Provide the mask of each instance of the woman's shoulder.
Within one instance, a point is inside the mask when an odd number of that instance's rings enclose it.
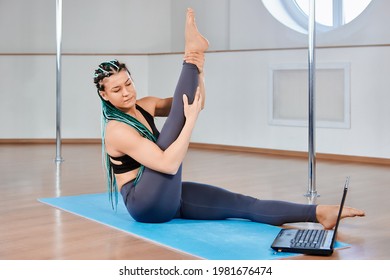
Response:
[[[137,133],[135,129],[134,129],[130,126],[122,122],[114,120],[110,120],[107,124],[106,126],[105,133],[105,138],[106,146],[109,147],[114,147],[118,146],[122,142],[130,142],[127,140],[131,139],[135,140],[139,137],[139,133]],[[134,141],[129,141],[132,142]]]
[[[125,123],[115,120],[111,120],[107,122],[106,129],[106,136],[110,135],[120,134],[124,132],[122,131],[126,131],[129,130],[130,126],[125,124]]]

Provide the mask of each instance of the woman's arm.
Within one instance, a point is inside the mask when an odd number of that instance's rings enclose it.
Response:
[[[159,117],[166,117],[168,116],[171,109],[173,99],[171,96],[170,98],[160,99],[156,102],[155,111],[155,112],[154,116]]]
[[[167,117],[169,114],[172,104],[173,99],[172,97],[166,98],[160,98],[148,96],[138,100],[137,103],[144,109],[149,112],[152,116],[159,117]]]
[[[202,96],[198,87],[193,104],[189,105],[188,100],[186,95],[183,95],[184,109],[186,120],[181,132],[176,140],[164,151],[159,148],[155,143],[139,135],[137,131],[127,125],[120,122],[112,121],[108,123],[107,128],[105,142],[106,140],[106,147],[109,154],[127,154],[143,165],[156,171],[168,174],[175,174],[180,166],[187,152],[193,129],[200,111],[201,112]]]
[[[204,109],[206,96],[205,89],[204,72],[201,72],[199,75],[199,80],[198,84],[199,84],[200,93],[202,96],[202,100],[201,109]]]

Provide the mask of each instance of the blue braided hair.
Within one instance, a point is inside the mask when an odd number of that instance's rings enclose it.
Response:
[[[122,122],[132,127],[138,131],[140,135],[154,142],[158,139],[140,122],[135,118],[118,109],[108,101],[104,100],[100,94],[100,91],[104,91],[104,86],[102,82],[105,79],[123,70],[127,71],[131,75],[125,64],[117,61],[119,60],[109,60],[111,61],[102,62],[95,71],[94,76],[94,82],[97,88],[98,94],[101,100],[102,114],[102,151],[103,165],[106,171],[107,187],[109,195],[109,199],[113,208],[115,210],[118,202],[118,189],[116,181],[110,161],[110,157],[106,151],[105,144],[105,132],[108,121],[113,120]],[[138,182],[144,170],[144,166],[141,165],[134,183],[135,186]]]

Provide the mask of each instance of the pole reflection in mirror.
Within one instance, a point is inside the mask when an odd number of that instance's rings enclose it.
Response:
[[[63,161],[56,161],[56,169],[55,186],[55,195],[56,197],[60,197],[61,195],[61,169],[62,165],[61,162]]]
[[[61,98],[61,55],[62,33],[62,0],[56,0],[56,42],[57,46],[56,53],[56,156],[55,161],[60,162],[63,160],[61,156]]]
[[[309,19],[308,32],[309,44],[308,53],[308,189],[305,195],[309,198],[314,198],[319,196],[316,189],[316,165],[315,136],[315,79],[315,37],[316,33],[315,26],[315,0],[309,0]]]

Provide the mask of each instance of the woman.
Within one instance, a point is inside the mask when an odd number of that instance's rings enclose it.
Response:
[[[196,26],[193,10],[188,8],[185,27],[185,52],[183,66],[173,98],[162,99],[153,97],[147,97],[137,100],[137,95],[132,78],[125,65],[115,60],[101,63],[96,71],[94,81],[102,101],[103,115],[106,123],[103,133],[104,152],[107,158],[107,166],[109,189],[111,194],[121,193],[125,204],[132,217],[138,222],[157,223],[165,222],[174,218],[195,219],[213,219],[242,218],[275,225],[294,222],[319,222],[326,228],[334,228],[339,206],[298,204],[283,201],[261,200],[205,184],[181,181],[181,164],[187,151],[192,131],[195,126],[197,118],[204,105],[205,93],[203,78],[204,53],[208,47],[208,42],[199,32]],[[352,208],[345,207],[343,213],[343,217],[363,216],[365,212]],[[155,126],[153,118],[162,116],[167,119],[160,133]],[[117,201],[117,196],[110,196],[114,206]]]

